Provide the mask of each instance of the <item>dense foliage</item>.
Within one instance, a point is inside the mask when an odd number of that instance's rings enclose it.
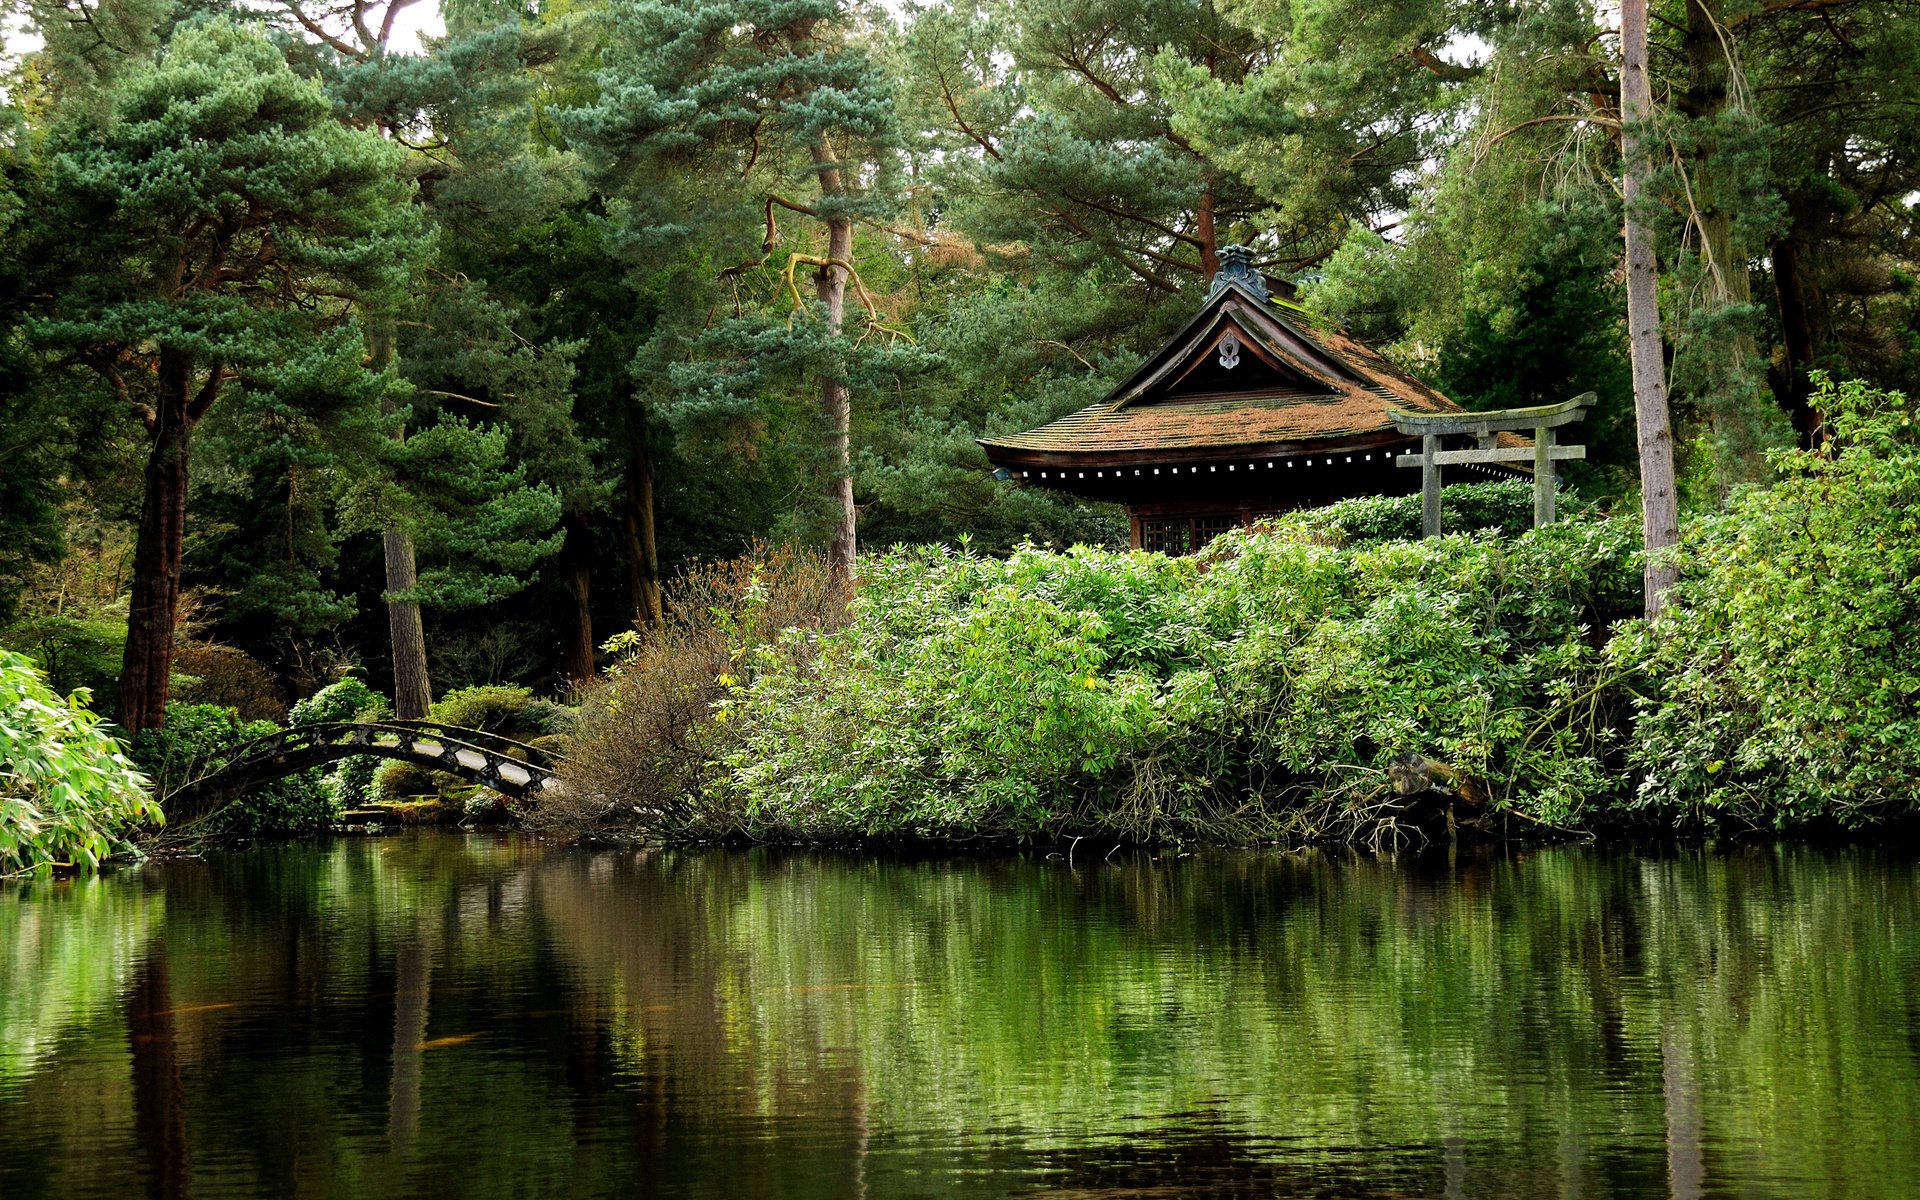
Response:
[[[1613,656],[1648,677],[1650,691],[1635,729],[1632,758],[1644,774],[1636,802],[1659,820],[1789,826],[1823,820],[1856,827],[1913,812],[1920,801],[1920,480],[1920,429],[1911,400],[1851,384],[1823,385],[1812,400],[1827,422],[1829,438],[1820,451],[1782,456],[1783,481],[1744,493],[1726,512],[1696,522],[1686,539],[1681,604],[1672,620],[1622,638]]]
[[[662,622],[661,581],[764,540],[812,549],[845,544],[854,511],[865,543],[1116,544],[1113,509],[993,481],[974,439],[1029,427],[1096,399],[1192,311],[1224,244],[1248,243],[1273,286],[1349,327],[1469,406],[1511,406],[1599,393],[1571,479],[1589,497],[1629,496],[1636,482],[1619,282],[1618,122],[1611,10],[1559,0],[1524,6],[1433,0],[1141,4],[1140,0],[1003,0],[884,13],[844,2],[595,0],[524,10],[451,6],[435,39],[406,35],[419,9],[389,2],[104,0],[79,21],[58,4],[25,7],[42,45],[8,66],[0,207],[0,642],[32,655],[62,686],[118,691],[143,726],[160,695],[266,715],[355,668],[413,716],[449,689],[502,684],[550,694],[593,676],[610,632]],[[1686,496],[1704,513],[1771,472],[1767,451],[1818,440],[1814,369],[1910,389],[1916,378],[1920,126],[1911,73],[1920,20],[1902,0],[1655,4],[1658,229]],[[215,649],[164,669],[168,640]],[[172,515],[141,540],[140,514]]]
[[[685,680],[677,693],[703,714],[672,731],[589,721],[582,750],[601,762],[573,776],[601,807],[573,798],[574,815],[614,819],[659,835],[821,840],[1115,837],[1129,840],[1391,838],[1420,815],[1395,776],[1414,755],[1452,793],[1451,812],[1564,830],[1846,828],[1913,814],[1920,759],[1914,631],[1920,624],[1912,534],[1920,504],[1920,442],[1906,398],[1847,384],[1815,394],[1832,436],[1822,449],[1779,456],[1784,479],[1689,527],[1684,588],[1670,617],[1649,626],[1638,615],[1639,544],[1633,521],[1590,512],[1517,535],[1494,529],[1417,541],[1393,536],[1403,500],[1353,501],[1224,537],[1196,558],[1025,547],[1002,559],[947,548],[903,549],[871,560],[843,625],[768,632],[761,612],[774,592],[748,589],[716,613],[713,681]],[[659,670],[616,671],[596,709],[611,712],[663,690]],[[1509,488],[1449,488],[1450,509],[1494,515],[1517,499]]]
[[[1079,548],[1063,553],[1024,547],[1003,560],[948,549],[904,550],[870,561],[846,625],[829,633],[736,641],[707,724],[693,735],[717,761],[691,806],[642,806],[667,833],[810,839],[1113,836],[1134,839],[1321,837],[1366,831],[1393,805],[1386,769],[1396,756],[1418,752],[1500,785],[1494,801],[1545,821],[1577,819],[1608,786],[1608,739],[1583,722],[1542,723],[1595,669],[1599,629],[1635,610],[1636,546],[1628,526],[1605,520],[1561,524],[1512,539],[1486,533],[1344,546],[1302,521],[1223,539],[1203,557],[1180,559]],[[598,742],[582,748],[624,762],[662,749]],[[616,675],[611,704],[637,699]]]
[[[132,741],[131,756],[152,779],[159,796],[194,779],[212,773],[240,755],[249,744],[282,728],[271,720],[244,720],[235,709],[209,704],[175,703],[169,705],[164,726],[139,733]],[[324,783],[321,768],[309,768],[283,778],[253,787],[221,804],[199,822],[193,833],[251,838],[307,835],[323,831],[340,811],[331,790]]]
[[[1802,779],[1792,815],[1880,816],[1904,762],[1903,593],[1872,582],[1905,572],[1895,469],[1870,486],[1849,448],[1887,440],[1815,393],[1821,370],[1876,390],[1920,384],[1919,11],[1905,0],[1664,0],[1654,5],[1647,227],[1656,245],[1689,544],[1684,619],[1576,666],[1601,680],[1561,780],[1525,758],[1563,719],[1540,690],[1549,658],[1603,645],[1626,534],[1591,514],[1570,526],[1599,541],[1556,563],[1515,490],[1454,491],[1444,544],[1408,549],[1413,503],[1345,506],[1227,546],[1208,570],[1049,547],[1120,545],[1116,509],[994,479],[975,439],[1032,427],[1098,399],[1195,310],[1228,245],[1245,244],[1274,292],[1357,335],[1470,408],[1598,396],[1566,479],[1593,503],[1630,502],[1638,483],[1620,279],[1622,133],[1614,8],[1564,0],[1518,5],[1465,0],[991,0],[882,10],[841,0],[588,0],[527,8],[443,5],[438,32],[416,37],[411,0],[103,0],[82,10],[31,0],[0,93],[0,644],[30,656],[60,692],[90,686],[135,734],[164,725],[170,701],[278,722],[285,704],[354,676],[409,718],[454,695],[482,723],[508,719],[472,687],[569,698],[604,670],[672,685],[620,709],[638,741],[704,728],[716,697],[738,708],[724,754],[683,746],[661,789],[778,828],[830,814],[827,792],[781,793],[809,753],[872,765],[875,788],[923,768],[1005,830],[1080,822],[1083,796],[1139,787],[1138,826],[1245,827],[1236,795],[1263,780],[1327,798],[1398,752],[1444,753],[1509,780],[1542,820],[1572,815],[1594,794],[1579,772],[1644,775],[1632,809],[1647,821],[1773,821],[1753,800],[1775,776]],[[1302,687],[1311,662],[1264,652],[1328,656],[1391,631],[1435,640],[1432,668],[1476,681],[1463,714],[1376,745],[1278,739],[1259,723],[1332,698],[1218,678],[1206,710],[1193,670],[1271,671]],[[875,562],[853,629],[893,602],[927,625],[796,644],[786,673],[710,668],[714,647],[779,655],[777,630],[716,644],[704,602],[674,614],[661,588],[765,542],[825,553],[834,584],[777,600],[810,632],[833,626],[856,542],[906,547]],[[774,691],[820,686],[822,722],[902,710],[988,755],[1001,702],[1031,723],[1036,758],[1014,784],[971,779],[927,740],[868,746],[850,728],[785,728]],[[1325,630],[1222,624],[1259,562],[1275,586],[1312,588],[1333,562]],[[1033,686],[1007,699],[970,676],[950,703],[918,694],[915,674],[970,653]],[[1406,664],[1382,658],[1335,707],[1354,730],[1374,729]],[[1210,782],[1196,731],[1211,720],[1251,775]],[[334,807],[374,798],[372,766],[359,759],[324,776]],[[1148,618],[1057,588],[1105,572]],[[1530,588],[1589,590],[1581,611],[1524,614]],[[942,823],[892,797],[887,821],[903,830]],[[830,688],[800,668],[816,652],[849,672]],[[1059,696],[1040,680],[1055,669],[1100,685]],[[1547,723],[1510,743],[1504,714],[1525,709]],[[1813,657],[1841,666],[1802,704]]]
[[[56,866],[92,868],[103,858],[131,849],[131,837],[143,824],[160,822],[161,812],[148,793],[148,781],[101,722],[87,708],[89,697],[83,690],[63,697],[49,688],[40,672],[22,655],[0,649],[0,874]]]

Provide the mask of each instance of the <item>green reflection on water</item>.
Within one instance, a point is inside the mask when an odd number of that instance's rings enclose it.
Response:
[[[269,849],[80,883],[0,889],[0,1192],[176,1195],[924,1195],[1214,1193],[1261,1195],[1908,1196],[1920,1191],[1915,864],[1866,852],[1750,851],[1641,857],[1570,849],[1448,862],[1241,854],[1089,863],[1027,858],[911,862],[756,852],[582,852],[476,838],[428,836]]]

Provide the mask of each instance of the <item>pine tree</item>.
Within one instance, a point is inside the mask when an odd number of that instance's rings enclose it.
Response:
[[[852,482],[850,369],[846,309],[849,282],[861,290],[854,255],[854,225],[884,215],[887,195],[863,177],[888,178],[894,165],[895,117],[888,81],[859,43],[853,15],[836,0],[709,0],[691,5],[654,0],[619,0],[608,8],[608,46],[599,99],[573,113],[572,125],[602,161],[605,186],[623,201],[626,236],[657,264],[690,256],[716,259],[729,279],[779,258],[782,216],[798,214],[818,223],[823,243],[787,252],[777,274],[798,301],[798,268],[810,266],[821,344],[793,354],[813,361],[823,425],[825,488],[833,512],[829,562],[839,577],[850,575],[856,546],[856,512]],[[678,172],[700,192],[696,211],[675,202],[686,199],[660,180]],[[812,196],[792,194],[802,183],[811,183]]]
[[[149,448],[134,568],[129,634],[120,684],[120,720],[132,733],[161,725],[169,692],[193,430],[231,386],[271,388],[274,371],[313,358],[358,360],[366,351],[354,320],[358,306],[393,292],[415,243],[406,187],[396,175],[397,150],[374,135],[341,126],[320,87],[295,75],[266,37],[225,21],[183,27],[155,64],[129,70],[103,99],[104,116],[81,118],[55,131],[36,215],[59,289],[54,316],[39,332],[88,366],[147,430]]]
[[[591,674],[594,643],[584,567],[588,553],[584,517],[601,493],[591,478],[585,445],[572,426],[569,347],[512,347],[521,315],[460,274],[437,266],[455,253],[465,257],[570,198],[575,186],[569,162],[530,152],[532,80],[567,48],[567,30],[524,21],[520,10],[482,4],[451,4],[444,13],[448,35],[419,54],[397,53],[390,46],[398,15],[417,0],[357,0],[332,8],[280,0],[288,33],[306,37],[313,71],[325,80],[346,123],[374,128],[411,151],[400,170],[417,183],[421,218],[434,234],[434,265],[412,276],[405,321],[396,313],[371,314],[376,368],[387,364],[413,387],[397,417],[381,487],[357,480],[354,521],[384,511],[394,522],[381,530],[396,715],[423,718],[432,699],[423,608],[463,608],[457,597],[498,596],[504,580],[481,555],[471,587],[429,586],[462,568],[458,561],[423,562],[416,532],[438,502],[429,494],[406,500],[393,487],[420,474],[407,468],[409,432],[450,420],[434,441],[436,455],[461,444],[467,459],[492,453],[486,432],[465,426],[470,417],[500,421],[525,435],[508,437],[517,461],[488,502],[507,506],[528,520],[546,511],[556,487],[568,515],[575,609],[567,643],[568,674],[578,681]],[[513,534],[551,554],[561,543],[524,523]],[[532,559],[518,575],[516,591],[532,582]],[[499,557],[517,559],[518,551],[502,545]],[[470,343],[464,357],[450,332]]]
[[[1648,16],[1646,0],[1623,0],[1621,15],[1621,113],[1626,143],[1622,176],[1625,223],[1628,328],[1639,439],[1645,566],[1645,611],[1649,620],[1659,617],[1665,593],[1677,579],[1678,567],[1666,557],[1678,541],[1677,499],[1657,291],[1657,269],[1644,192],[1652,152],[1649,134],[1653,117],[1651,89],[1647,74]]]

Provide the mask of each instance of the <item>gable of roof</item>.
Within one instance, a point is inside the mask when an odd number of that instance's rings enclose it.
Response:
[[[1464,411],[1444,395],[1405,373],[1370,348],[1296,310],[1285,312],[1235,279],[1218,286],[1193,319],[1100,401],[1047,425],[1006,437],[980,439],[990,458],[1027,454],[1149,455],[1157,451],[1199,452],[1264,446],[1277,453],[1306,452],[1325,444],[1407,440],[1394,429],[1387,410],[1440,413]]]

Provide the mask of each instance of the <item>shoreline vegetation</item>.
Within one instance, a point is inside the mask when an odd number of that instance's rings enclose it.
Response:
[[[1475,830],[1527,836],[1865,833],[1911,814],[1920,777],[1920,462],[1912,404],[1903,396],[1845,382],[1820,389],[1829,435],[1820,450],[1776,455],[1778,482],[1735,492],[1721,510],[1686,522],[1670,612],[1655,625],[1638,618],[1642,566],[1636,517],[1584,510],[1544,529],[1526,529],[1524,487],[1484,485],[1448,489],[1452,527],[1481,529],[1421,542],[1415,498],[1349,501],[1227,536],[1196,557],[1026,547],[1000,559],[949,547],[902,548],[868,559],[851,597],[835,596],[822,565],[788,553],[693,572],[665,631],[612,645],[622,660],[585,699],[564,775],[569,790],[532,818],[543,827],[664,839],[848,843],[882,841],[1354,842],[1384,848]]]
[[[1465,837],[1865,836],[1913,816],[1920,788],[1920,427],[1907,397],[1844,382],[1821,387],[1829,437],[1820,449],[1776,455],[1777,482],[1745,489],[1685,525],[1674,601],[1653,625],[1638,617],[1642,564],[1635,515],[1575,504],[1562,522],[1531,530],[1529,484],[1456,485],[1445,492],[1450,535],[1419,541],[1418,497],[1351,500],[1225,536],[1195,557],[1026,546],[998,558],[961,545],[902,548],[867,557],[850,588],[816,555],[778,548],[688,571],[672,591],[664,625],[614,639],[615,665],[569,709],[519,688],[466,688],[435,704],[435,719],[532,739],[564,754],[561,794],[520,811],[419,769],[355,759],[284,780],[237,801],[202,834],[257,837],[317,832],[375,798],[440,793],[440,812],[568,837],[864,845],[1112,842],[1162,845],[1336,842],[1388,850]],[[89,867],[153,838],[167,781],[275,725],[208,704],[175,706],[165,730],[122,747],[79,695],[58,697],[23,655],[0,660],[8,697],[0,780],[0,870]],[[289,723],[382,715],[388,701],[351,676],[292,706]]]

